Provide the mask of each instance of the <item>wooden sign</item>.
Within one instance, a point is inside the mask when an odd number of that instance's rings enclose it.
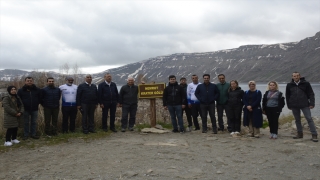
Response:
[[[147,99],[154,98],[162,98],[165,87],[165,83],[158,83],[156,84],[139,84],[138,88],[139,90],[139,98],[149,98]]]

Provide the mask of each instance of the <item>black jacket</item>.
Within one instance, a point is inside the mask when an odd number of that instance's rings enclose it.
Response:
[[[195,95],[202,105],[203,104],[211,104],[215,102],[219,97],[220,93],[219,90],[215,84],[211,83],[210,82],[207,86],[204,82],[203,84],[198,85],[195,92]]]
[[[105,82],[103,82],[99,84],[98,89],[98,96],[99,104],[115,102],[116,103],[120,102],[119,101],[119,95],[117,87],[115,83],[113,82],[109,83],[111,84],[109,85]]]
[[[119,101],[120,104],[125,104],[130,105],[139,103],[138,102],[138,86],[134,85],[130,86],[129,85],[125,85],[123,86],[122,86],[120,90]]]
[[[84,104],[93,104],[97,105],[98,103],[98,97],[97,86],[95,84],[91,84],[91,86],[90,87],[87,83],[83,83],[79,85],[77,91],[76,100],[77,106],[81,106],[82,102]]]
[[[284,100],[285,98],[283,97],[283,93],[279,91],[280,95],[279,93],[278,100],[278,108],[277,106],[278,111],[276,112],[282,112],[282,110],[285,105],[285,100]],[[267,106],[268,98],[267,98],[269,91],[266,91],[264,95],[263,96],[262,104],[263,110],[265,110]]]
[[[238,87],[234,90],[233,91],[230,87],[230,90],[228,92],[228,96],[227,105],[232,106],[243,106],[243,102],[242,101],[244,93],[244,91],[240,88],[242,87]]]
[[[163,98],[163,106],[174,105],[185,105],[186,103],[186,93],[182,87],[176,82],[177,83],[171,84],[169,83],[167,87],[164,89]]]
[[[293,80],[289,83],[287,84],[286,89],[286,99],[287,105],[289,109],[294,108],[302,108],[311,106],[315,106],[315,96],[312,88],[309,82],[306,81],[305,78],[300,78],[300,82],[297,86],[296,84]]]
[[[61,92],[59,88],[55,87],[53,87],[47,86],[41,90],[41,103],[43,107],[50,108],[58,108],[60,104],[60,102]]]
[[[188,105],[187,96],[187,89],[188,85],[186,84],[184,85],[180,84],[181,88],[182,87],[186,94],[186,98],[185,96],[186,100],[184,105],[188,106],[186,105]]]
[[[23,103],[25,111],[37,111],[41,100],[41,90],[37,87],[35,85],[29,86],[24,85],[21,89],[19,89],[17,94],[21,99]]]

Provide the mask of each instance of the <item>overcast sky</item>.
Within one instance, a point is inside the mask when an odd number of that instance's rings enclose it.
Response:
[[[70,66],[77,64],[84,73],[93,73],[115,67],[147,59],[151,57],[176,53],[204,52],[235,48],[248,44],[267,44],[298,41],[307,37],[313,36],[316,32],[320,31],[320,0],[240,0],[188,1],[129,1],[65,0],[61,1],[53,0],[29,1],[19,0],[0,0],[0,69],[56,70],[67,62]]]

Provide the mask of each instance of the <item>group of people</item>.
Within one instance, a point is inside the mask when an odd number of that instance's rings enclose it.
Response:
[[[127,85],[122,86],[119,93],[116,85],[112,80],[111,74],[107,73],[104,77],[105,80],[97,86],[92,83],[92,75],[85,75],[85,82],[78,86],[73,84],[74,80],[71,76],[66,78],[66,84],[56,87],[54,83],[54,78],[51,77],[47,78],[47,86],[42,89],[36,87],[32,77],[26,77],[24,86],[18,90],[14,85],[7,88],[8,94],[4,97],[2,102],[4,110],[4,128],[7,128],[6,137],[4,146],[11,146],[20,142],[17,138],[18,126],[23,127],[24,131],[23,141],[29,138],[38,139],[37,130],[37,124],[39,105],[43,107],[45,126],[45,134],[49,136],[54,136],[58,135],[57,130],[58,115],[60,110],[60,98],[62,101],[61,105],[62,117],[62,133],[75,132],[75,121],[78,110],[82,113],[82,132],[85,134],[92,133],[96,133],[94,122],[94,113],[99,104],[102,109],[102,130],[108,132],[107,118],[110,117],[109,123],[111,131],[116,132],[115,123],[115,115],[117,107],[122,107],[121,131],[125,132],[127,128],[132,132],[135,122],[138,100],[138,88],[134,83],[134,78],[127,78]]]
[[[194,74],[192,77],[192,83],[186,84],[186,78],[180,78],[180,84],[178,84],[174,75],[169,75],[169,82],[163,93],[163,107],[169,110],[173,127],[173,132],[185,133],[185,129],[183,123],[183,111],[185,112],[188,123],[186,131],[191,131],[194,124],[194,131],[200,130],[198,116],[200,116],[202,121],[202,133],[207,133],[208,129],[207,124],[208,113],[211,121],[213,134],[217,134],[217,132],[225,130],[223,118],[223,112],[225,112],[227,119],[227,130],[234,136],[240,135],[241,127],[241,117],[243,111],[243,126],[249,127],[249,132],[246,136],[260,138],[260,129],[263,125],[263,113],[267,116],[270,129],[270,139],[278,139],[278,131],[279,117],[285,104],[285,99],[283,94],[279,89],[278,83],[274,81],[270,81],[266,91],[263,96],[260,90],[256,89],[256,85],[255,81],[248,81],[249,90],[243,91],[236,80],[229,81],[230,83],[226,82],[224,74],[218,74],[219,83],[215,84],[210,82],[210,74],[203,74],[203,83],[200,83],[198,76]],[[310,109],[313,109],[315,105],[315,99],[313,90],[310,84],[297,72],[292,73],[292,81],[287,84],[285,93],[287,106],[292,112],[294,116],[297,129],[297,135],[293,137],[294,139],[303,138],[303,129],[301,123],[301,119],[300,112],[302,111],[308,123],[312,137],[311,141],[318,142],[316,128],[312,119]],[[216,109],[218,118],[215,117],[215,111]]]
[[[51,136],[57,135],[57,125],[60,108],[60,99],[62,99],[61,107],[62,115],[62,133],[75,132],[75,120],[79,109],[82,114],[82,130],[83,134],[96,133],[94,122],[94,113],[99,104],[102,109],[102,128],[106,133],[108,129],[107,119],[109,115],[109,129],[113,132],[117,132],[115,125],[115,115],[117,107],[122,107],[121,129],[124,133],[127,129],[133,132],[138,104],[138,89],[133,78],[128,78],[126,85],[122,86],[119,93],[116,85],[112,80],[112,75],[108,73],[104,75],[104,81],[98,85],[93,84],[91,75],[85,75],[85,82],[78,86],[73,84],[74,80],[71,76],[66,78],[66,84],[56,87],[52,77],[47,78],[47,86],[42,89],[35,86],[32,77],[26,77],[24,86],[19,90],[14,86],[7,87],[8,95],[4,97],[2,102],[4,109],[4,128],[7,128],[5,146],[10,146],[20,142],[17,138],[18,127],[23,126],[24,132],[23,141],[29,138],[38,139],[37,130],[38,109],[40,103],[43,108],[45,123],[45,134]],[[250,127],[248,136],[259,138],[263,120],[264,113],[269,121],[271,139],[277,139],[278,133],[278,122],[281,111],[285,104],[283,93],[279,91],[278,82],[270,81],[267,90],[263,96],[260,90],[257,90],[255,81],[248,81],[249,90],[243,91],[236,80],[226,82],[224,74],[218,74],[219,84],[210,83],[210,74],[203,74],[203,83],[200,83],[197,75],[192,75],[192,83],[186,85],[186,78],[181,78],[179,85],[174,75],[169,75],[169,82],[163,93],[163,107],[169,111],[173,127],[173,132],[184,133],[183,110],[186,114],[188,124],[186,130],[191,132],[193,124],[195,131],[200,129],[198,119],[200,115],[202,122],[202,133],[208,133],[207,118],[209,113],[213,134],[225,130],[223,118],[223,111],[227,116],[227,129],[231,135],[240,135],[241,127],[241,116],[243,110],[243,125]],[[288,108],[293,112],[297,128],[297,134],[293,139],[303,138],[303,131],[300,113],[302,111],[308,123],[312,136],[312,141],[318,142],[316,128],[312,119],[310,109],[314,108],[315,102],[314,94],[311,85],[295,71],[292,75],[292,81],[286,86],[286,100]],[[217,109],[218,119],[218,128],[215,115],[215,109]]]

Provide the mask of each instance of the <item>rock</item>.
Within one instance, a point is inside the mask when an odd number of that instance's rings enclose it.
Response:
[[[212,163],[212,160],[206,160],[206,163]]]
[[[215,172],[218,174],[222,174],[222,172],[220,171]]]
[[[149,174],[153,172],[153,170],[152,169],[148,169],[147,172],[147,174]]]
[[[143,133],[154,133],[161,134],[171,132],[169,130],[165,130],[164,128],[164,130],[153,128],[145,128],[140,131]]]
[[[124,173],[123,176],[130,177],[132,177],[137,175],[139,174],[133,171],[128,171]]]
[[[157,124],[154,128],[162,130],[164,130],[164,129],[161,125]]]

